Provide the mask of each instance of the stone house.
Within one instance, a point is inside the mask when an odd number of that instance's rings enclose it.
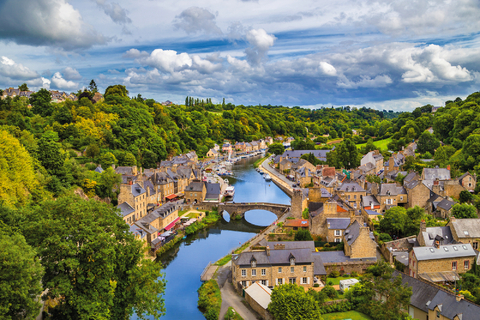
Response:
[[[229,143],[224,143],[222,146],[222,152],[227,153],[232,152],[232,145]]]
[[[407,191],[407,208],[411,208],[415,206],[418,206],[422,208],[426,208],[427,202],[430,198],[431,192],[429,188],[425,184],[418,180],[411,180],[411,182],[404,183],[405,190]]]
[[[426,209],[428,213],[444,219],[450,217],[451,213],[452,206],[456,203],[446,198],[444,198],[432,192],[430,198],[427,202],[427,204]]]
[[[155,186],[157,187],[158,192],[160,192],[160,198],[162,203],[163,203],[170,198],[175,196],[174,187],[174,182],[166,172],[158,172],[153,175],[150,178]]]
[[[402,153],[398,152],[399,153],[393,153],[389,159],[384,165],[384,173],[386,174],[393,171],[400,171],[400,167],[405,163],[405,157]]]
[[[414,278],[420,277],[428,281],[440,283],[453,282],[458,278],[458,273],[464,273],[470,270],[474,262],[476,254],[471,244],[456,244],[442,245],[435,243],[434,247],[413,247],[409,253],[409,263],[408,267],[409,275]]]
[[[318,159],[326,162],[326,156],[330,150],[287,150],[281,155],[281,159],[290,159],[291,161],[294,159],[300,159],[302,155],[311,153]],[[292,161],[295,162],[297,161]]]
[[[467,172],[458,178],[459,184],[467,190],[471,192],[475,190],[476,186],[476,175],[473,175],[473,176],[468,172]]]
[[[410,316],[415,319],[422,320],[436,319],[443,320],[456,320],[477,319],[480,312],[480,306],[466,300],[460,295],[456,295],[442,287],[418,278],[414,278],[395,270],[392,275],[395,278],[401,275],[402,279],[402,285],[406,285],[412,289],[412,294],[410,298],[410,303],[407,311]]]
[[[197,181],[195,181],[190,182],[190,184],[184,189],[185,199],[185,200],[187,204],[195,204],[202,203],[204,200],[207,192],[206,187],[204,182],[195,180]]]
[[[267,148],[267,144],[265,140],[261,139],[258,141],[259,147],[259,149],[262,150]]]
[[[245,300],[250,306],[250,307],[260,315],[262,319],[271,320],[273,318],[267,309],[269,304],[271,301],[271,293],[272,293],[271,289],[264,285],[259,282],[255,282],[246,289],[245,290]]]
[[[273,143],[274,141],[272,137],[268,136],[265,138],[265,143],[268,145]]]
[[[316,167],[308,161],[304,159],[301,159],[296,162],[297,163],[292,164],[291,169],[296,171],[302,168],[308,168],[312,173],[316,173]]]
[[[256,282],[269,287],[290,283],[299,285],[305,288],[309,288],[313,286],[315,275],[326,275],[321,260],[316,260],[312,254],[315,250],[313,241],[289,241],[287,242],[268,242],[263,250],[246,251],[237,255],[232,255],[232,283],[238,292]]]
[[[250,143],[252,147],[252,151],[257,151],[259,150],[259,146],[258,142],[254,141],[253,141]]]
[[[399,186],[395,183],[386,183],[378,185],[377,183],[373,183],[372,186],[371,191],[380,205],[380,212],[384,213],[387,210],[395,206],[402,206],[408,203],[408,194],[406,190],[403,186]]]
[[[122,217],[125,222],[126,223],[131,225],[133,220],[134,221],[135,221],[134,217],[135,213],[135,209],[129,204],[126,202],[124,202],[119,205],[117,205],[117,207],[120,211],[120,213]]]
[[[480,239],[480,219],[457,219],[452,216],[447,226],[451,230],[453,238],[458,242],[466,244],[471,244],[474,249],[478,251]]]
[[[172,229],[173,225],[179,220],[178,214],[179,208],[176,203],[167,203],[159,207],[154,210],[146,216],[139,220],[137,223],[144,224],[149,224],[155,228],[161,233],[168,230]]]
[[[279,168],[280,172],[284,173],[286,172],[290,172],[291,168],[293,164],[292,162],[287,159],[282,159],[279,164]]]
[[[245,143],[245,151],[247,152],[251,152],[253,151],[253,147],[251,143],[250,142],[246,142],[248,143]]]
[[[361,166],[366,166],[369,162],[373,167],[374,173],[376,174],[383,170],[384,164],[383,166],[384,159],[383,157],[378,150],[374,150],[369,152],[365,155],[362,157],[361,162],[360,161]]]
[[[304,188],[313,182],[314,172],[313,172],[309,169],[306,167],[302,167],[295,171],[295,181],[297,181],[299,185],[299,187]]]
[[[246,151],[246,146],[244,142],[237,142],[235,145],[235,150],[242,152]]]
[[[132,224],[139,219],[147,214],[147,203],[146,190],[139,184],[143,182],[133,184],[131,181],[130,184],[120,184],[120,192],[118,196],[118,203],[122,204],[127,201],[130,207],[134,209],[133,213],[128,214],[128,216],[124,216],[124,220],[129,224]]]
[[[357,182],[344,182],[341,186],[337,188],[336,193],[340,195],[342,199],[348,202],[348,203],[352,208],[360,210],[361,206],[361,200],[363,196],[366,196],[366,190],[361,187]]]
[[[206,155],[207,158],[215,158],[219,156],[219,155],[218,151],[213,148],[209,150]]]
[[[353,223],[351,223],[345,231],[343,236],[344,248],[345,255],[352,259],[369,258],[376,258],[377,246],[372,233],[370,231],[369,227],[364,226],[359,223],[356,219]]]
[[[380,203],[377,199],[375,195],[369,195],[365,196],[362,196],[361,203],[361,207],[362,211],[369,210],[369,211],[373,211],[377,213],[382,213],[382,211]]]

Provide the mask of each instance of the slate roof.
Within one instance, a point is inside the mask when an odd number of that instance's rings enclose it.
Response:
[[[374,195],[370,195],[366,196],[363,196],[362,199],[362,206],[365,208],[369,207],[370,208],[372,204],[375,206],[379,206],[380,204]]]
[[[356,220],[347,228],[349,229],[345,230],[344,235],[347,240],[348,245],[352,245],[358,237],[360,233],[360,224]]]
[[[322,259],[320,255],[315,255],[314,253],[313,257],[314,263],[314,275],[327,275],[327,273],[323,263]]]
[[[330,150],[296,150],[292,151],[285,151],[282,156],[282,157],[295,158],[300,158],[303,154],[307,154],[311,153],[317,158],[323,161],[326,161],[326,156]]]
[[[455,230],[455,234],[456,233],[458,238],[469,238],[480,237],[480,219],[456,219],[453,221],[452,219],[451,224]]]
[[[451,244],[454,240],[451,232],[450,227],[428,227],[425,232],[421,232],[418,237],[423,237],[424,243],[425,241],[425,246],[430,247],[428,246],[433,246],[436,238],[440,240],[440,244],[445,245]]]
[[[283,250],[270,250],[270,254],[268,257],[265,251],[244,252],[236,256],[233,262],[238,265],[250,265],[253,257],[256,261],[257,265],[290,265],[290,261],[289,259],[290,255],[294,256],[296,264],[309,263],[313,263],[313,258],[311,249],[285,249]]]
[[[459,319],[463,320],[478,319],[480,312],[480,306],[479,306],[464,299],[456,302],[456,297],[454,294],[446,292],[439,290],[428,306],[429,310],[434,310],[436,306],[441,305],[441,309],[440,314],[447,318],[452,319],[458,315]]]
[[[365,191],[358,183],[354,182],[346,182],[342,184],[337,190],[347,192],[363,192]]]
[[[455,203],[454,202],[447,199],[443,199],[438,205],[439,208],[449,211]]]
[[[192,181],[185,189],[185,191],[191,191],[198,192],[202,192],[204,184],[204,182],[196,181]]]
[[[134,212],[135,211],[133,207],[132,207],[126,202],[121,203],[123,204],[117,205],[117,208],[119,208],[121,212],[122,216],[124,216],[124,217]]]
[[[450,170],[449,170],[445,168],[424,168],[423,171],[423,178],[426,180],[437,180],[435,179],[442,180],[450,180],[451,178],[450,174]]]
[[[365,262],[368,261],[377,261],[376,257],[374,258],[351,259],[350,257],[346,256],[345,257],[344,251],[321,251],[319,252],[315,252],[314,251],[313,256],[319,255],[321,258],[324,264],[329,263],[354,262],[361,261]]]
[[[336,180],[330,177],[324,177],[321,181],[320,183],[325,186],[329,187],[333,186],[333,185],[335,181]]]
[[[438,248],[432,247],[414,247],[413,249],[415,256],[418,261],[455,258],[464,257],[476,256],[475,252],[471,245],[472,244],[452,244],[448,245],[442,245]]]
[[[313,253],[315,250],[315,246],[313,241],[276,241],[278,242],[272,241],[266,242],[266,246],[270,247],[270,249],[274,249],[275,245],[284,245],[286,250],[299,249],[310,249]]]
[[[382,215],[382,213],[379,213],[375,211],[371,210],[365,210],[368,215]]]
[[[427,303],[432,301],[440,290],[440,289],[433,285],[428,284],[424,281],[414,278],[395,270],[392,274],[392,277],[395,278],[400,275],[402,278],[402,285],[406,285],[412,288],[412,295],[410,298],[410,304],[415,307],[427,313],[428,313],[428,307]]]
[[[401,194],[408,194],[403,186],[397,186],[396,183],[384,183],[379,186],[379,191],[377,192],[381,195],[393,195],[393,196]]]
[[[132,195],[135,197],[139,196],[145,193],[146,193],[146,191],[141,185],[137,183],[132,185],[131,190]]]
[[[208,183],[207,181],[206,186],[206,190],[207,188],[206,195],[205,199],[218,199],[221,192],[220,184],[218,183]]]
[[[332,196],[331,193],[328,192],[325,188],[321,188],[321,197],[324,198],[330,198]]]
[[[421,182],[417,180],[413,180],[413,181],[405,183],[405,180],[404,183],[405,188],[410,189],[412,189],[416,187],[416,186]]]
[[[339,230],[343,230],[347,229],[350,223],[350,218],[327,218],[327,226],[329,222],[329,224],[328,229]]]
[[[145,190],[148,190],[149,188],[150,194],[151,195],[156,193],[155,190],[153,183],[149,180],[146,180],[145,182],[144,180],[144,186]]]
[[[273,160],[273,161],[275,164],[279,163],[281,156],[282,155],[276,155]]]
[[[102,173],[104,171],[102,167],[101,166],[100,164],[99,167],[98,165],[94,171],[100,173]]]
[[[120,166],[115,168],[115,172],[118,174],[127,175],[133,175],[133,169],[132,167]]]

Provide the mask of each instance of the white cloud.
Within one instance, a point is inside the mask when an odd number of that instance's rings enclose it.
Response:
[[[85,49],[97,44],[104,44],[108,41],[104,36],[98,34],[92,26],[85,23],[82,18],[81,14],[66,0],[4,0],[0,5],[0,39],[12,41],[18,44],[23,44],[33,46],[48,46],[68,50]]]
[[[158,69],[164,72],[174,73],[175,71],[179,71],[183,69],[191,67],[193,63],[192,59],[187,53],[183,53],[177,54],[177,52],[173,50],[169,50],[155,49],[148,58],[143,60],[147,65]]]
[[[338,75],[337,74],[335,67],[328,63],[329,62],[321,61],[319,65],[320,65],[320,69],[324,74],[332,76]]]
[[[118,24],[124,25],[132,22],[130,18],[127,15],[127,11],[123,8],[117,3],[113,2],[109,3],[104,0],[94,0],[100,8],[102,8],[104,11],[112,20],[113,21]]]
[[[197,7],[191,7],[181,12],[181,14],[177,16],[174,23],[175,27],[183,30],[189,34],[193,34],[203,32],[207,34],[214,34],[218,35],[223,34],[221,30],[216,24],[215,20],[216,16],[206,9]]]
[[[136,59],[149,56],[148,52],[144,51],[140,51],[137,49],[133,48],[124,53],[122,57],[125,58],[131,58]]]
[[[3,56],[2,55],[0,63],[0,75],[15,80],[28,80],[33,79],[39,77],[38,73],[29,69],[29,68],[15,62],[7,57]]]
[[[258,65],[264,58],[269,49],[269,48],[273,46],[276,39],[276,37],[272,35],[267,34],[267,32],[263,29],[252,29],[247,32],[246,37],[247,41],[253,46],[246,49],[245,52],[247,56],[247,60],[254,65]]]
[[[56,88],[60,90],[73,90],[77,89],[79,84],[72,81],[65,80],[60,72],[56,72],[53,76],[51,80],[51,84]]]
[[[63,75],[66,80],[78,80],[82,79],[82,77],[79,72],[75,69],[71,67],[66,67],[66,68],[62,70]]]

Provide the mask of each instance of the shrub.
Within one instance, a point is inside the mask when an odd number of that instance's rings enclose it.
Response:
[[[333,299],[337,297],[337,291],[331,286],[327,285],[327,287],[326,285],[322,291],[325,293],[328,298]]]
[[[319,308],[322,315],[323,314],[338,312],[347,312],[352,310],[353,308],[353,304],[347,301],[343,301],[343,302],[331,304],[332,305],[325,305]]]
[[[327,285],[333,286],[333,281],[329,280],[331,281],[328,281]]]
[[[222,300],[220,290],[218,284],[215,280],[209,280],[202,284],[202,286],[198,290],[199,297],[198,301],[198,305],[199,309],[203,312],[206,319],[209,320],[217,320],[219,317],[221,305]]]
[[[358,277],[359,276],[357,272],[356,271],[352,271],[354,272],[351,272],[351,276],[354,277]]]
[[[314,287],[318,287],[321,286],[317,283],[316,283],[312,286]]]
[[[339,271],[337,270],[333,270],[329,275],[329,277],[334,278],[336,278],[340,276]]]

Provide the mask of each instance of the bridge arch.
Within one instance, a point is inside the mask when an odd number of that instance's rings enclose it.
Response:
[[[279,218],[289,211],[291,207],[290,205],[277,204],[271,203],[258,202],[252,203],[247,203],[241,202],[243,203],[223,203],[218,206],[219,213],[223,213],[224,210],[229,214],[231,218],[235,216],[239,216],[242,218],[244,218],[245,213],[252,210],[265,210],[273,213]]]

